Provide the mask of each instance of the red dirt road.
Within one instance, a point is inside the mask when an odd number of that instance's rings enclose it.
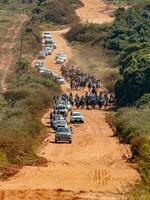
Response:
[[[113,5],[109,4],[107,4],[102,0],[81,0],[81,1],[85,6],[78,9],[76,13],[80,18],[81,22],[95,23],[99,24],[108,23],[112,22],[114,19],[114,17],[112,17],[113,13],[116,9],[117,7]]]

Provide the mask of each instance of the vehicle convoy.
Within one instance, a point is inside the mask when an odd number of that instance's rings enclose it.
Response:
[[[69,99],[69,95],[67,95],[66,93],[61,96],[54,96],[53,101],[54,99],[54,108],[53,112],[50,113],[50,124],[53,129],[54,129],[55,133],[55,142],[62,141],[67,141],[70,143],[72,143],[72,128],[69,128],[67,124],[67,116],[70,110],[71,112],[71,118],[70,122],[80,122],[84,123],[84,119],[83,115],[79,112],[72,112],[72,107],[71,103]]]
[[[55,138],[55,143],[60,142],[66,141],[67,142],[72,143],[72,132],[71,128],[67,127],[60,127],[56,129]]]

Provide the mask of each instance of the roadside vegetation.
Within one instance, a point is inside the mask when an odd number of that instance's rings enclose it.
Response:
[[[60,0],[62,1],[56,0],[49,0],[47,1],[39,1],[39,4],[33,9],[33,13],[38,20],[42,22],[53,23],[63,25],[73,23],[76,21],[77,21],[78,18],[75,13],[75,8],[77,8],[77,6],[81,6],[82,5],[79,0]]]
[[[113,67],[117,67],[119,70],[119,75],[113,83],[117,104],[120,107],[126,106],[127,107],[118,109],[116,113],[114,112],[107,115],[107,120],[121,140],[126,143],[131,145],[133,155],[132,160],[137,162],[142,179],[141,183],[129,194],[129,199],[149,199],[150,195],[150,153],[149,149],[150,145],[150,141],[149,137],[150,131],[150,62],[150,5],[143,2],[136,3],[133,7],[128,9],[120,8],[116,11],[115,16],[116,18],[113,24],[98,25],[96,24],[77,24],[73,26],[66,36],[71,44],[78,43],[82,46],[89,44],[91,45],[93,51],[93,46],[100,50],[103,47],[109,56]],[[124,1],[117,1],[118,3],[122,3]],[[86,58],[90,57],[89,53]]]
[[[60,89],[57,84],[52,81],[50,77],[39,75],[32,67],[31,61],[33,60],[41,47],[41,31],[43,30],[43,26],[50,28],[57,28],[57,25],[64,25],[76,21],[77,17],[75,14],[75,8],[82,5],[79,0],[68,0],[58,1],[51,0],[47,1],[43,0],[38,1],[36,5],[34,1],[10,0],[4,1],[0,3],[0,22],[1,30],[3,30],[2,34],[0,34],[1,39],[1,45],[5,44],[9,39],[11,43],[12,32],[10,32],[10,38],[4,39],[5,31],[12,25],[12,21],[19,25],[15,14],[23,14],[28,16],[26,21],[21,28],[19,36],[16,41],[16,48],[14,52],[14,59],[7,78],[7,92],[0,94],[0,106],[1,110],[0,119],[0,164],[1,178],[4,179],[16,172],[16,171],[7,167],[9,164],[22,165],[46,165],[46,160],[37,156],[37,151],[46,135],[45,127],[41,123],[41,117],[45,111],[50,105],[52,101],[52,97],[60,92]],[[14,13],[15,20],[12,18]]]
[[[31,63],[27,60],[22,58],[21,60],[16,63],[15,72],[9,84],[9,90],[4,94],[4,98],[2,100],[3,104],[6,105],[2,118],[0,122],[0,145],[1,151],[5,157],[10,163],[17,164],[30,164],[30,162],[37,161],[37,157],[36,155],[37,149],[43,140],[45,136],[45,130],[40,121],[41,115],[45,109],[49,107],[53,96],[58,90],[58,88],[52,80],[47,77],[42,77],[33,71],[32,73]]]
[[[118,136],[123,139],[124,143],[131,144],[131,148],[133,153],[132,160],[138,162],[138,169],[141,175],[142,181],[137,186],[129,195],[129,199],[150,199],[150,149],[150,136],[150,89],[149,85],[150,81],[150,48],[149,44],[150,40],[150,6],[149,4],[142,7],[136,6],[127,10],[123,9],[119,9],[116,14],[116,18],[115,22],[108,33],[108,36],[105,38],[104,45],[109,51],[114,51],[118,58],[117,64],[119,67],[120,73],[120,77],[115,86],[115,92],[118,105],[127,107],[119,109],[117,113],[108,114],[107,119],[109,123],[113,128]]]
[[[71,61],[72,63],[85,69],[84,70],[90,73],[95,74],[97,78],[100,78],[104,86],[106,87],[112,92],[114,89],[115,82],[117,81],[119,75],[119,71],[117,66],[116,68],[116,63],[117,55],[112,52],[110,54],[104,47],[104,41],[108,34],[108,32],[111,26],[111,24],[106,24],[102,25],[96,24],[84,24],[76,23],[70,30],[66,35],[66,37],[68,40],[73,46],[77,52],[80,52],[76,54],[77,59],[75,61]]]
[[[37,53],[40,47],[41,39],[40,33],[38,30],[38,25],[32,16],[29,15],[28,19],[21,29],[19,37],[15,40],[16,48],[14,52],[14,57],[12,65],[11,65],[7,79],[7,91],[4,93],[1,92],[0,97],[0,106],[1,110],[0,119],[0,168],[1,174],[0,178],[8,178],[6,177],[13,174],[9,171],[12,171],[11,167],[6,168],[9,164],[22,165],[46,165],[46,160],[37,156],[37,151],[43,140],[46,136],[45,127],[41,123],[41,117],[45,111],[50,105],[52,101],[52,97],[60,91],[59,87],[48,77],[39,75],[31,66],[31,61]],[[3,21],[0,25],[7,28],[11,22],[12,14],[10,10],[11,5],[7,4],[5,8],[5,18],[2,17]],[[7,41],[1,41],[4,45],[9,39],[7,35]],[[20,12],[18,4],[17,13],[18,15]],[[6,20],[6,12],[10,13],[7,17],[8,19]],[[11,37],[12,32],[10,32],[10,43],[12,35]],[[31,11],[32,6],[29,4]],[[23,6],[21,3],[21,11]],[[16,25],[18,22],[16,18]],[[25,11],[24,14],[28,14]]]

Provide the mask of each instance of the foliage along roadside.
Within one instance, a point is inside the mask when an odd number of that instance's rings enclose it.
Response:
[[[107,121],[111,126],[115,132],[115,133],[124,142],[131,145],[131,149],[133,154],[131,161],[138,163],[138,170],[141,176],[142,180],[139,184],[128,193],[128,199],[135,200],[143,198],[144,199],[149,199],[150,195],[150,181],[149,183],[150,177],[150,136],[149,138],[150,132],[149,133],[150,127],[150,122],[149,124],[150,115],[150,109],[146,109],[128,108],[120,108],[117,113],[112,112],[112,113],[107,114],[106,119]]]
[[[114,24],[110,25],[84,24],[78,24],[72,27],[70,31],[67,35],[67,39],[71,42],[75,41],[84,43],[89,42],[93,45],[103,45],[109,52],[113,52],[114,58],[111,57],[112,61],[116,63],[120,70],[120,79],[116,82],[115,91],[118,105],[123,106],[128,105],[137,107],[123,108],[116,113],[112,113],[107,116],[107,120],[113,128],[118,136],[125,142],[131,145],[133,153],[133,160],[139,162],[139,171],[143,180],[129,195],[129,199],[139,199],[143,197],[148,200],[150,196],[150,189],[149,185],[150,175],[150,153],[149,148],[150,144],[149,135],[150,125],[149,121],[150,117],[150,58],[150,44],[149,46],[150,38],[150,5],[139,4],[127,10],[120,8],[116,13],[116,18]]]
[[[78,20],[78,18],[75,12],[76,7],[82,5],[80,1],[81,0],[60,0],[62,1],[56,0],[51,0],[47,1],[39,1],[39,2],[35,8],[33,9],[33,13],[36,18],[41,22],[53,23],[62,25],[69,24],[73,23]]]
[[[150,79],[150,44],[149,46],[150,38],[150,3],[142,8],[133,8],[126,10],[122,8],[117,11],[116,15],[116,19],[105,40],[105,47],[116,52],[119,56],[118,64],[120,69],[120,76],[121,74],[120,80],[118,80],[115,87],[115,91],[117,100],[117,102],[120,106],[131,105],[135,105],[136,101],[140,98],[145,94],[150,92],[150,87],[149,83]]]
[[[117,102],[119,106],[131,105],[135,105],[137,100],[147,93],[150,93],[150,87],[149,83],[150,79],[150,55],[149,57],[150,49],[150,44],[149,46],[150,38],[150,3],[141,8],[137,7],[131,8],[127,10],[121,8],[116,11],[116,17],[115,21],[112,26],[111,24],[101,26],[96,24],[77,24],[71,28],[71,30],[66,34],[67,39],[71,42],[75,41],[80,42],[89,42],[93,45],[95,44],[102,45],[111,52],[113,52],[115,56],[111,58],[113,62],[116,62],[116,66],[119,66],[120,72],[120,78],[117,82],[115,86],[115,91]]]
[[[0,163],[1,179],[5,178],[16,172],[11,168],[10,164],[21,165],[39,165],[46,166],[46,160],[37,156],[37,150],[42,142],[46,135],[45,127],[41,123],[41,117],[45,111],[50,105],[52,101],[52,97],[60,91],[60,89],[57,84],[53,82],[51,78],[46,76],[42,76],[35,71],[31,66],[30,60],[37,54],[41,42],[40,38],[40,34],[38,30],[38,25],[32,18],[28,23],[24,24],[23,33],[21,38],[22,42],[21,49],[19,46],[20,42],[16,44],[15,56],[19,58],[19,53],[21,57],[17,63],[12,64],[9,74],[8,81],[8,88],[5,94],[0,94],[0,108],[2,108],[0,118]],[[11,169],[13,170],[11,174]]]
[[[44,127],[41,123],[40,119],[41,115],[45,109],[49,107],[53,97],[59,89],[55,83],[51,79],[47,77],[43,77],[39,75],[34,72],[31,72],[32,70],[29,62],[22,58],[17,64],[16,71],[17,72],[13,78],[10,83],[11,87],[4,95],[4,99],[7,106],[0,122],[0,151],[4,158],[3,160],[5,163],[6,159],[9,163],[16,164],[30,164],[33,160],[38,161],[36,153],[37,149],[43,140],[45,136],[45,131]]]

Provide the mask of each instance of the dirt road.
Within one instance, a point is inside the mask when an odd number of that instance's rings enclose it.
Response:
[[[76,12],[82,22],[95,23],[100,24],[112,22],[114,20],[113,13],[116,9],[117,7],[113,5],[109,4],[107,4],[102,0],[81,0],[81,1],[85,6],[78,9],[77,12]]]
[[[9,181],[0,182],[0,200],[19,200],[23,199],[28,200],[30,199],[35,200],[100,200],[115,200],[123,198],[122,193],[128,189],[128,186],[135,184],[135,182],[139,180],[139,176],[137,172],[130,163],[127,163],[123,158],[124,154],[129,154],[130,152],[129,146],[120,144],[118,140],[114,135],[112,130],[106,122],[105,117],[105,111],[93,110],[82,110],[85,117],[85,124],[81,125],[73,125],[73,144],[54,144],[54,132],[49,126],[49,116],[51,109],[42,117],[42,122],[47,128],[47,132],[48,136],[45,141],[42,149],[38,154],[48,159],[48,167],[32,167],[26,166],[17,174],[8,180]],[[55,64],[55,55],[59,52],[64,52],[68,58],[72,58],[75,54],[63,37],[63,34],[69,30],[65,29],[66,30],[52,32],[53,37],[59,46],[52,56],[48,56],[45,61],[45,65],[56,73],[60,74],[60,66]],[[66,83],[62,88],[63,91],[70,91],[68,84]],[[86,91],[79,91],[82,93]]]

